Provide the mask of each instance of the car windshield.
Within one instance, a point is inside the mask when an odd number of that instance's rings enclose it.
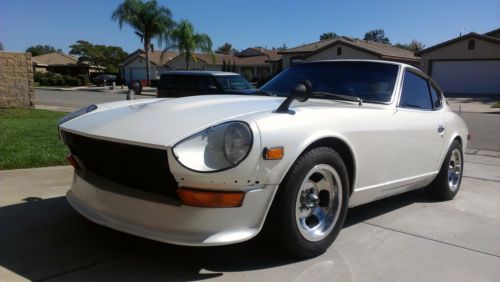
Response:
[[[235,90],[252,89],[254,88],[251,84],[242,77],[238,75],[234,75],[224,76],[218,75],[214,77],[216,78],[216,79],[223,88],[225,90]]]
[[[325,62],[307,63],[294,65],[286,69],[270,81],[261,87],[259,91],[271,93],[278,96],[288,96],[291,92],[296,84],[304,80],[308,80],[312,83],[312,92],[325,92],[358,97],[367,102],[390,102],[392,95],[399,67],[395,64],[391,64],[372,62],[345,62]],[[322,96],[327,99],[330,97]]]

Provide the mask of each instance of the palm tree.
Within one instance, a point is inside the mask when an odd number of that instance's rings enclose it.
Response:
[[[150,82],[150,65],[149,52],[152,47],[151,39],[156,38],[159,43],[166,40],[168,33],[173,27],[175,23],[172,18],[172,13],[168,8],[158,5],[156,0],[150,0],[146,2],[142,2],[141,0],[126,0],[115,9],[112,15],[112,20],[117,21],[121,29],[124,24],[127,24],[135,30],[135,34],[139,36],[144,46],[146,57],[147,80]]]
[[[183,20],[177,24],[175,28],[172,30],[168,39],[170,43],[170,48],[177,49],[180,53],[184,55],[186,63],[186,69],[189,70],[190,66],[190,60],[197,61],[196,52],[197,50],[203,53],[208,54],[212,56],[212,60],[215,61],[215,55],[212,49],[212,42],[210,38],[207,34],[203,33],[196,33],[193,26],[188,20]]]

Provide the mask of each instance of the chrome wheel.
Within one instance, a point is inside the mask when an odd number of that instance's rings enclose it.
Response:
[[[324,239],[332,230],[339,217],[342,204],[342,184],[339,175],[335,169],[328,165],[323,164],[315,166],[308,172],[299,189],[296,201],[296,209],[295,213],[297,226],[300,233],[306,240],[315,242]]]
[[[460,182],[462,170],[462,159],[460,151],[458,149],[454,149],[451,154],[449,163],[448,168],[448,182],[450,190],[453,192],[457,190]]]

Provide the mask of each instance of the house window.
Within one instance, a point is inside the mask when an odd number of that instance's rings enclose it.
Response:
[[[472,39],[468,41],[468,50],[474,50],[475,48],[475,40]]]
[[[337,50],[337,54],[338,56],[342,55],[342,47],[338,47]]]

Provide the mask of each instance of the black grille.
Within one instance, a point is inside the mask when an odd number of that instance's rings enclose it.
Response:
[[[166,150],[149,148],[145,147],[114,142],[90,138],[72,133],[62,131],[63,139],[70,149],[71,153],[79,159],[84,165],[85,169],[104,178],[127,187],[150,192],[174,198],[178,198],[176,191],[178,184],[170,172],[168,162]]]

